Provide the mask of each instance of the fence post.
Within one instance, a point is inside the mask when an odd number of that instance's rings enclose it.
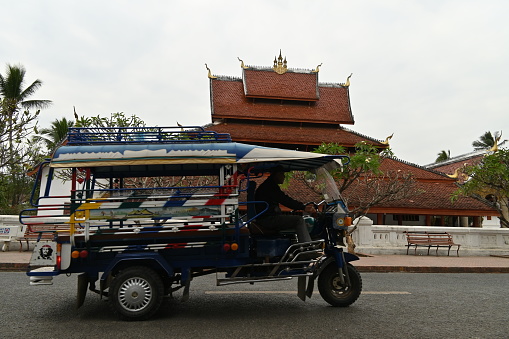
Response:
[[[371,227],[373,225],[373,221],[369,218],[365,216],[360,217],[355,219],[352,225],[357,225],[357,229],[353,232],[354,240],[358,246],[370,246],[373,242],[373,235]]]

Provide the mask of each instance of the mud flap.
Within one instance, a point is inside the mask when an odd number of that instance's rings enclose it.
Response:
[[[85,298],[87,293],[88,281],[86,273],[82,273],[78,275],[77,294],[77,301],[76,308],[79,309],[84,303]]]
[[[308,285],[306,291],[306,296],[309,298],[311,298],[313,293],[314,287],[314,283],[315,277],[313,276],[311,276],[308,281]]]
[[[181,280],[184,286],[183,295],[182,294],[181,302],[184,302],[188,300],[189,299],[189,295],[190,283],[192,279],[191,272],[189,268],[185,268],[187,269],[182,269],[182,275]]]
[[[185,283],[183,293],[181,300],[181,302],[184,302],[188,300],[189,298],[190,280],[189,278]]]
[[[306,297],[306,277],[304,276],[299,276],[298,279],[298,297],[303,301],[305,301]]]

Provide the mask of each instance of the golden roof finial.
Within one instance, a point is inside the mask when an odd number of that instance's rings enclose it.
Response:
[[[276,61],[276,57],[274,60],[273,70],[278,74],[283,74],[287,72],[287,63],[286,56],[283,61],[283,59],[282,54],[280,49],[280,53],[279,56]]]
[[[385,141],[381,142],[381,144],[388,145],[389,145],[389,140],[392,139],[392,138],[394,134],[393,132],[392,134],[385,139]]]
[[[319,65],[317,65],[316,69],[312,72],[317,73],[319,72],[319,68],[323,65],[322,64],[321,62]]]
[[[459,174],[459,172],[460,168],[456,168],[453,174],[448,174],[446,175],[450,178],[454,178],[454,179],[458,178]]]
[[[245,69],[249,67],[245,67],[243,60],[238,57],[237,56],[238,59],[241,63],[241,68]]]
[[[489,152],[494,152],[494,153],[498,151],[498,144],[502,136],[502,132],[500,132],[500,135],[496,138],[495,138],[493,146],[490,148]]]
[[[354,74],[352,73],[351,72],[350,76],[348,76],[346,81],[344,85],[342,86],[346,87],[349,87],[350,85],[350,77]]]
[[[468,175],[463,172],[463,169],[469,164],[465,163],[463,165],[455,169],[454,173],[452,174],[445,174],[450,178],[457,179],[465,181],[468,179]]]
[[[208,78],[213,79],[217,78],[217,77],[212,75],[211,71],[205,62],[206,69],[208,70]]]
[[[461,166],[455,169],[453,174],[447,174],[448,177],[452,179],[456,179],[464,181],[467,181],[468,179],[468,175],[463,172],[463,168],[469,164],[463,164],[463,166]]]

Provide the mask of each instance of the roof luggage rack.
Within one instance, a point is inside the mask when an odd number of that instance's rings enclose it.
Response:
[[[164,144],[187,143],[217,143],[232,142],[230,134],[226,133],[219,133],[212,131],[206,131],[202,126],[177,126],[175,127],[95,127],[91,128],[87,127],[77,128],[73,127],[69,128],[67,139],[67,145],[89,145],[112,144],[145,144],[149,143]]]

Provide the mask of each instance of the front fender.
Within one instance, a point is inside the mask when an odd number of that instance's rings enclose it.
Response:
[[[350,263],[348,262],[359,260],[359,257],[353,254],[347,252],[343,252],[342,249],[334,248],[324,261],[321,262],[318,269],[316,273],[319,275],[322,270],[330,264],[336,263],[335,264],[338,268],[342,268],[343,267],[345,263]]]

